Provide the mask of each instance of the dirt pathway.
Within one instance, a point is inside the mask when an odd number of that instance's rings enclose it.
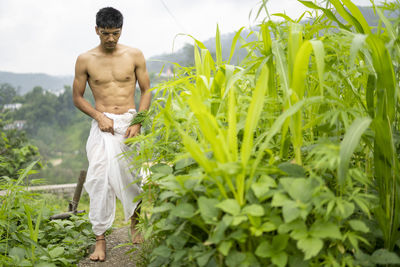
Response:
[[[113,230],[112,233],[106,236],[107,247],[106,250],[106,262],[94,262],[89,259],[89,255],[84,259],[79,262],[78,267],[84,267],[88,266],[92,267],[99,266],[105,267],[112,266],[116,266],[121,267],[119,266],[130,267],[136,267],[133,258],[133,253],[126,254],[127,251],[131,250],[135,246],[129,245],[113,249],[115,247],[121,244],[130,242],[128,232],[129,234],[129,227],[123,227]],[[92,253],[94,246],[93,246],[90,253]]]

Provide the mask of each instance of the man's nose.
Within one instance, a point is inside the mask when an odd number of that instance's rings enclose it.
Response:
[[[110,34],[110,35],[107,36],[107,41],[114,41],[115,40],[114,36]]]

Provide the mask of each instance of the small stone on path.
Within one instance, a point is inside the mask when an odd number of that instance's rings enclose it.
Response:
[[[89,258],[90,254],[94,251],[94,244],[92,247],[87,257],[83,259],[79,262],[78,267],[97,267],[95,266],[103,267],[114,266],[135,267],[134,259],[133,258],[134,254],[130,253],[126,254],[126,252],[140,245],[131,246],[133,245],[128,245],[114,249],[111,249],[119,245],[131,242],[129,239],[129,235],[130,227],[124,227],[112,230],[112,234],[106,235],[106,261],[102,262],[97,261],[91,261]]]

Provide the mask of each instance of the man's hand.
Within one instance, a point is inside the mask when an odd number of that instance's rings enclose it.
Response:
[[[128,128],[125,134],[125,138],[129,138],[134,137],[139,135],[141,126],[140,124],[136,124],[134,125],[133,125],[129,127]]]
[[[114,121],[103,114],[103,115],[99,117],[98,122],[99,127],[101,131],[105,132],[109,132],[114,135],[114,129],[113,127]]]

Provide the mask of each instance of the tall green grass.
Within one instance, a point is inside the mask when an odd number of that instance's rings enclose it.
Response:
[[[153,201],[154,209],[150,220],[145,220],[147,229],[146,236],[159,241],[149,258],[150,266],[165,265],[173,266],[185,260],[194,260],[198,266],[266,266],[272,264],[279,266],[350,266],[372,264],[400,264],[400,258],[391,251],[398,252],[399,204],[398,109],[399,55],[396,27],[375,7],[379,17],[387,27],[374,29],[369,26],[356,6],[349,0],[331,0],[324,6],[308,1],[299,1],[313,10],[311,20],[301,23],[282,14],[276,14],[287,20],[275,23],[267,17],[258,27],[250,32],[256,39],[249,42],[240,37],[242,28],[233,39],[230,58],[222,59],[219,28],[217,26],[215,58],[202,43],[195,39],[195,66],[176,69],[178,77],[155,88],[159,95],[152,108],[156,113],[150,134],[129,141],[141,143],[147,157],[137,158],[140,163],[149,159],[149,151],[156,164],[150,168],[152,174],[145,188],[145,197]],[[238,66],[231,65],[230,60],[238,39],[250,53]],[[259,18],[266,7],[264,0],[257,13]],[[340,22],[338,15],[347,21]]]

